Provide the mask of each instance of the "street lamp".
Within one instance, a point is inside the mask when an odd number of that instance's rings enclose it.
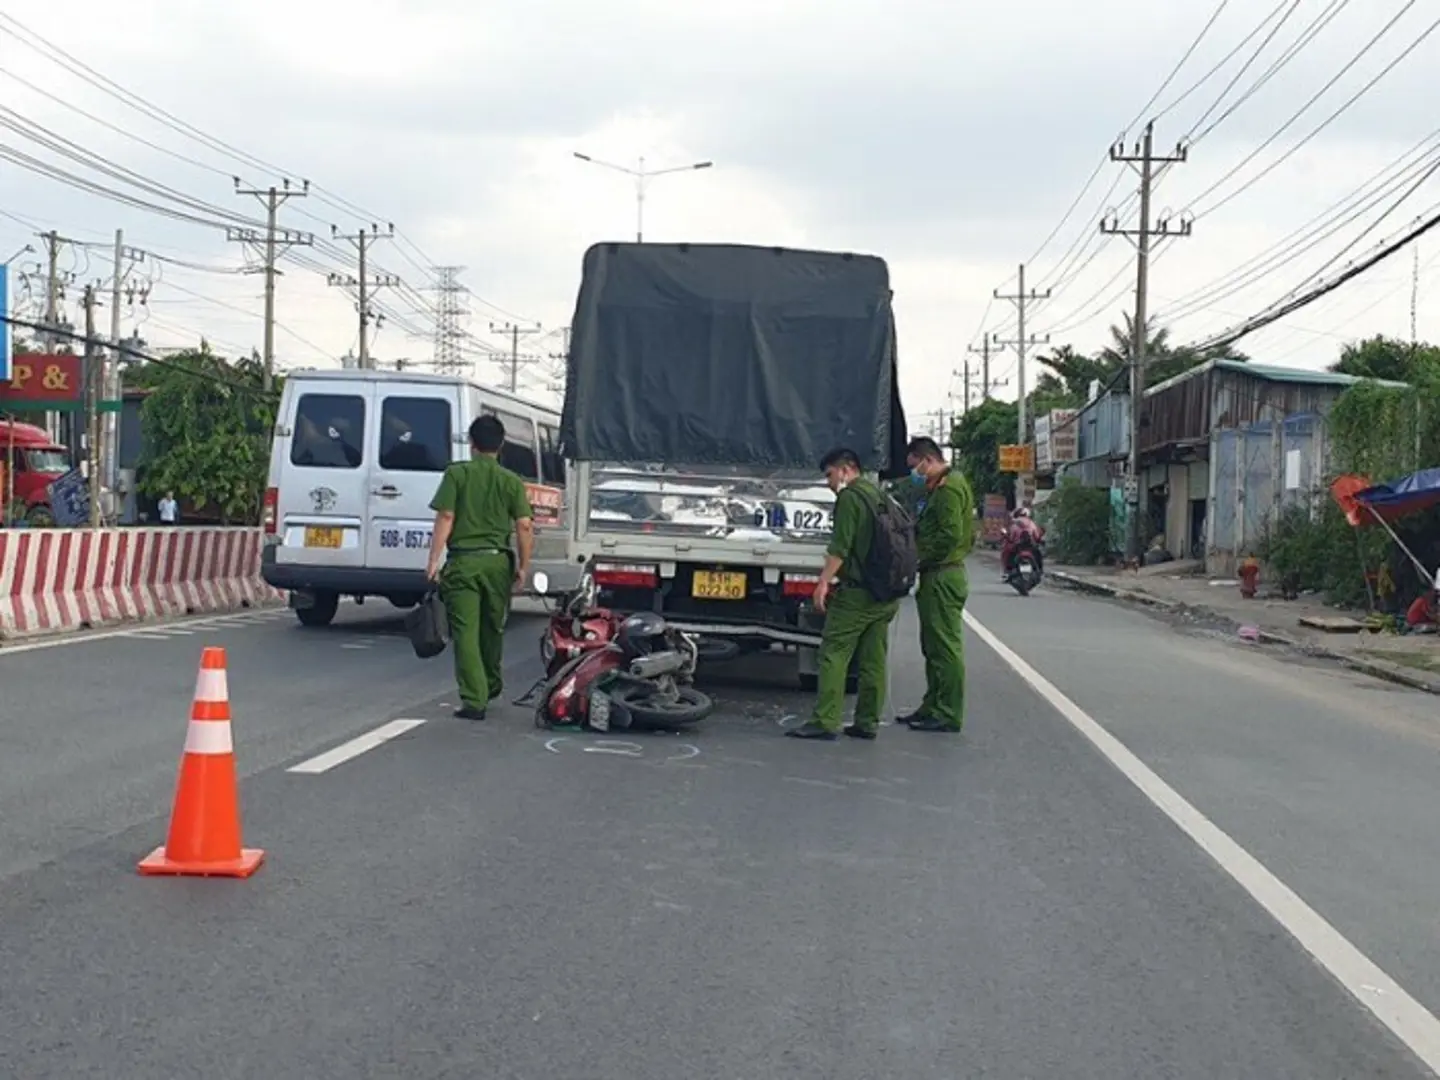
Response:
[[[688,165],[669,167],[656,170],[647,169],[643,155],[638,160],[638,168],[633,168],[594,158],[579,152],[574,152],[574,157],[581,161],[623,173],[635,179],[636,183],[637,221],[637,242],[643,242],[643,219],[645,192],[648,181],[661,175],[713,168],[714,162],[706,160]]]

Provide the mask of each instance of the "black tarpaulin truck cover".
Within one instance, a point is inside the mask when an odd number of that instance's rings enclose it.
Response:
[[[562,450],[570,460],[816,469],[823,454],[838,446],[855,450],[864,466],[890,476],[903,469],[906,425],[899,398],[895,332],[887,264],[878,257],[734,245],[605,243],[587,250],[572,329],[561,431]]]

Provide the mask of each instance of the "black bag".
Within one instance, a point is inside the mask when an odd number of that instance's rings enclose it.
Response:
[[[448,614],[437,590],[431,589],[416,607],[405,615],[405,628],[417,658],[429,659],[439,655],[446,649],[449,639]]]
[[[914,589],[918,575],[918,554],[915,519],[890,495],[882,490],[876,499],[867,498],[873,513],[872,541],[861,571],[864,586],[874,599],[883,603],[903,598]]]

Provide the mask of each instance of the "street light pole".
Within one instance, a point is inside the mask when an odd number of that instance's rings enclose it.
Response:
[[[636,243],[643,243],[644,213],[644,203],[647,183],[653,178],[668,174],[708,169],[714,166],[713,161],[703,161],[681,166],[676,166],[653,170],[647,168],[643,156],[638,159],[638,168],[633,168],[595,158],[579,152],[574,152],[573,156],[578,160],[625,174],[633,178],[636,183]]]

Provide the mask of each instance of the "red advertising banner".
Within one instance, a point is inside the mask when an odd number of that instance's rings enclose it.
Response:
[[[78,406],[83,396],[83,359],[78,356],[60,354],[56,355],[26,355],[14,357],[10,381],[0,383],[0,411],[72,410]]]
[[[984,543],[997,545],[1002,542],[1009,522],[1009,513],[1005,496],[1000,494],[986,494],[983,500],[982,539]]]
[[[561,489],[534,484],[526,484],[527,494],[532,508],[534,524],[538,527],[555,526],[561,524],[561,512],[563,504],[563,493]]]

